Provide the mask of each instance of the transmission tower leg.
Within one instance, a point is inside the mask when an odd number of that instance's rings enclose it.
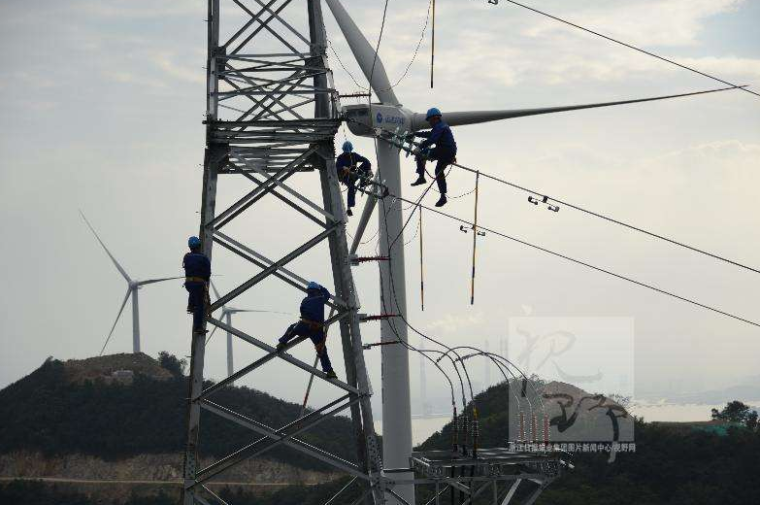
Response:
[[[364,360],[358,312],[359,304],[350,267],[343,205],[334,164],[334,137],[339,125],[337,95],[326,60],[326,39],[319,0],[303,2],[282,1],[275,9],[271,2],[256,12],[236,0],[225,0],[224,34],[233,34],[223,45],[219,45],[220,0],[209,0],[207,133],[200,234],[204,253],[210,257],[213,243],[262,269],[252,277],[246,276],[238,286],[212,303],[206,321],[266,353],[227,378],[203,389],[205,335],[192,335],[183,505],[205,504],[213,493],[205,484],[218,475],[281,445],[318,459],[333,469],[350,474],[362,481],[372,504],[385,503],[386,479],[375,433],[370,397],[371,389]],[[303,293],[308,282],[285,265],[314,248],[325,239],[329,248],[335,292],[330,304],[337,312],[345,361],[346,379],[328,380],[325,374],[285,352],[278,352],[271,345],[214,316],[215,311],[268,278],[278,279]],[[210,400],[213,393],[274,360],[281,360],[344,391],[344,396],[277,429]],[[221,229],[265,196],[276,198],[321,227],[320,232],[275,262]],[[199,452],[201,409],[208,415],[218,416],[252,431],[259,439],[201,468]],[[297,436],[329,417],[346,410],[351,410],[357,463],[304,442]],[[237,186],[253,183],[254,189],[216,214],[217,181],[220,174],[235,181]],[[300,193],[293,180],[305,181],[305,172],[319,171],[323,207]],[[219,98],[226,100],[225,109],[240,113],[219,118]],[[308,34],[298,29],[305,22],[304,4],[308,11]],[[279,245],[261,239],[255,247]],[[304,226],[287,231],[295,236],[304,231]],[[220,92],[219,80],[227,84]],[[313,95],[313,100],[304,100],[304,95]],[[226,16],[239,8],[236,16]]]

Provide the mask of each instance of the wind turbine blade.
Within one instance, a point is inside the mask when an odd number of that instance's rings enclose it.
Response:
[[[111,253],[100,238],[94,229],[81,210],[78,211],[86,224],[93,233],[118,270],[124,277],[128,282],[132,282],[130,278],[126,272]]]
[[[212,280],[210,280],[210,285],[214,294],[215,298],[219,300],[220,296]]]
[[[177,276],[175,277],[163,278],[144,280],[146,281],[138,281],[136,284],[140,286],[150,284],[167,281],[172,280],[180,279],[184,279],[186,277],[182,276]]]
[[[131,294],[131,288],[128,288],[127,292],[119,310],[119,311],[110,331],[106,340],[100,352],[100,356],[102,356],[105,349],[110,340],[113,333],[122,313],[127,302]]]
[[[372,47],[343,6],[339,0],[326,0],[326,1],[363,73],[371,84],[373,90],[382,103],[389,105],[399,105],[399,102],[392,88],[386,71],[379,56],[375,52],[375,48]]]
[[[244,309],[230,309],[230,312],[239,313],[270,313],[274,314],[295,315],[294,313],[276,311],[266,310]]]
[[[218,326],[214,326],[210,334],[209,334],[205,343],[205,345],[207,345],[218,328]]]
[[[449,112],[444,114],[444,119],[449,126],[457,126],[530,116],[563,112],[586,109],[606,107],[678,98],[738,89],[742,87],[728,87],[717,89],[672,95],[611,102],[542,108],[489,111],[479,111]],[[425,119],[425,115],[416,113],[412,121],[412,130],[417,130],[429,127]]]

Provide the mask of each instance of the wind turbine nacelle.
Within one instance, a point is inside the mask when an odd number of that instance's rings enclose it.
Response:
[[[402,107],[389,105],[373,104],[371,107],[365,103],[358,105],[349,105],[343,107],[343,114],[349,129],[353,134],[360,136],[374,136],[374,129],[379,128],[392,132],[400,131],[398,132],[413,131],[413,121],[415,113]]]

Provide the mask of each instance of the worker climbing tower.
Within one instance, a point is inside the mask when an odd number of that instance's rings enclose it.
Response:
[[[338,98],[326,60],[326,42],[320,0],[252,2],[233,0],[208,0],[208,46],[206,136],[200,231],[204,253],[211,258],[216,245],[261,270],[253,276],[234,280],[235,288],[212,299],[206,324],[216,326],[264,352],[263,356],[213,385],[204,384],[205,335],[192,335],[183,505],[225,503],[207,486],[210,480],[248,460],[281,445],[322,461],[327,467],[354,476],[363,486],[366,503],[382,503],[387,490],[375,433],[370,398],[371,392],[363,357],[357,294],[353,283],[345,230],[345,214],[334,164],[334,136],[340,123]],[[305,340],[303,336],[293,340],[285,351],[278,354],[271,343],[277,335],[256,336],[237,321],[234,327],[220,316],[223,306],[266,281],[279,280],[292,288],[296,300],[313,272],[296,273],[289,264],[327,242],[335,293],[328,304],[333,314],[326,324],[331,325],[332,341],[341,340],[345,363],[345,376],[331,381],[315,367],[292,356],[287,350]],[[336,400],[306,413],[285,426],[270,426],[215,401],[214,393],[275,360],[282,360],[334,386],[342,395]],[[259,236],[254,244],[235,234],[241,229],[230,225],[233,221],[254,224],[273,219],[255,210],[262,199],[277,199],[315,228],[314,233],[303,238],[295,249],[272,257],[276,236],[294,237],[304,233],[305,225],[288,231],[283,223],[268,227],[271,237]],[[325,419],[347,411],[351,413],[356,459],[349,461],[303,441],[300,436]],[[254,437],[238,450],[214,462],[202,453],[202,422],[213,415],[249,430]],[[296,189],[307,178],[311,186],[321,188],[321,202],[315,201]],[[237,190],[248,187],[247,192],[223,204],[222,182]],[[214,258],[214,269],[231,276],[220,259]],[[264,391],[264,383],[255,386]]]

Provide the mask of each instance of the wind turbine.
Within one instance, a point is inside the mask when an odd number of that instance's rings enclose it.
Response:
[[[184,278],[183,276],[177,277],[159,278],[140,281],[131,279],[124,269],[118,262],[105,245],[96,232],[82,211],[80,210],[80,214],[86,224],[93,233],[119,272],[124,278],[128,285],[127,291],[111,329],[100,353],[102,355],[114,331],[126,304],[130,297],[132,298],[133,347],[133,353],[140,353],[140,348],[139,302],[138,294],[138,290],[143,286],[160,282]]]
[[[401,196],[399,148],[378,139],[374,132],[378,129],[393,132],[404,130],[411,132],[426,128],[425,114],[417,113],[402,106],[395,93],[379,56],[352,19],[339,0],[325,0],[328,5],[354,56],[380,103],[345,106],[342,110],[350,131],[358,136],[375,137],[378,169],[389,192],[394,195]],[[388,345],[382,347],[383,415],[383,463],[390,468],[407,467],[412,447],[408,352],[404,346]],[[379,231],[380,255],[390,257],[391,261],[380,262],[381,302],[385,310],[405,316],[406,312],[404,259],[401,205],[392,205],[378,213],[380,222]],[[483,111],[445,112],[444,117],[449,126],[456,126],[522,117],[683,97],[739,88],[731,87],[722,89],[621,101],[542,108]],[[381,341],[407,340],[406,324],[394,324],[385,318],[381,323]],[[399,491],[410,504],[414,502],[413,487]],[[389,244],[395,247],[389,251]]]
[[[265,310],[245,309],[240,309],[224,305],[221,308],[220,320],[226,323],[227,327],[232,327],[232,315],[239,313],[274,313],[292,315],[289,313]],[[232,334],[228,331],[226,332],[227,362],[227,377],[231,376],[234,372],[233,343]],[[212,280],[210,284],[216,298],[219,300],[220,296]],[[207,338],[206,345],[208,344],[211,338],[218,328],[218,326],[215,326]]]

